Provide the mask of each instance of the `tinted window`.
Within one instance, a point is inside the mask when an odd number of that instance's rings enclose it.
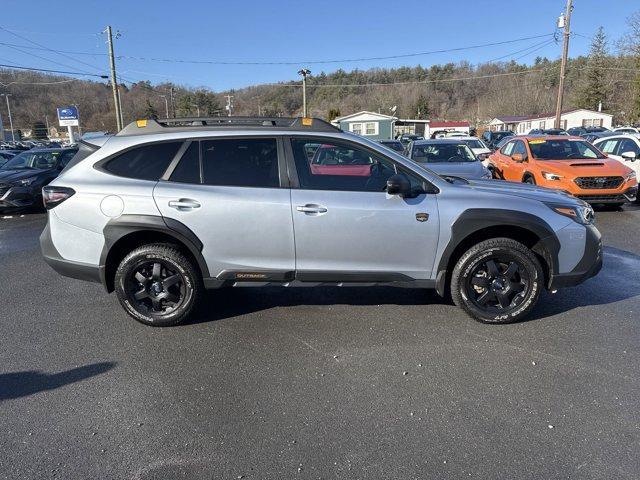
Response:
[[[629,139],[625,139],[623,140],[622,140],[621,144],[618,150],[618,155],[622,155],[624,153],[628,152],[632,152],[636,154],[636,156],[640,154],[640,148],[633,140]]]
[[[199,147],[199,142],[194,140],[185,152],[170,177],[170,181],[185,183],[200,183],[200,170]]]
[[[158,180],[163,174],[174,157],[183,142],[168,142],[146,145],[133,148],[119,155],[106,163],[104,169],[113,174],[124,177],[148,180]]]
[[[254,187],[279,187],[279,178],[277,144],[275,139],[220,139],[220,140],[201,141],[202,155],[203,183],[211,185]],[[304,151],[303,155],[307,158]]]
[[[316,144],[318,140],[293,139],[291,143],[300,184],[302,189],[372,192],[378,192],[383,193],[388,179],[396,173],[402,173],[409,179],[415,194],[424,192],[424,181],[420,178],[403,169],[399,169],[392,161],[354,144],[338,142],[324,143],[318,147],[313,158],[309,159],[305,153],[309,144]]]
[[[511,155],[516,154],[521,154],[524,160],[528,157],[526,149],[524,142],[520,141],[515,141],[514,144],[513,151],[512,149]]]
[[[566,160],[594,158],[603,158],[603,155],[586,141],[578,140],[533,139],[528,141],[531,152],[534,158],[541,160]]]

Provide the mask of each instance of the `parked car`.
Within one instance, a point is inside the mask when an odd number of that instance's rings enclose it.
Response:
[[[497,143],[507,137],[515,136],[514,132],[508,130],[502,131],[493,131],[487,130],[482,134],[482,139],[489,148],[493,150],[497,149]]]
[[[396,138],[401,141],[402,144],[406,147],[411,141],[420,140],[424,139],[424,137],[422,136],[411,134],[403,133]]]
[[[615,135],[616,133],[609,130],[605,131],[588,133],[580,135],[579,136],[584,139],[593,144],[596,140],[610,136]]]
[[[480,160],[466,143],[459,139],[430,139],[430,140],[413,141],[407,149],[407,156],[412,160],[427,167],[442,176],[454,176],[469,179],[491,179],[492,176],[488,169],[484,167]]]
[[[548,129],[533,129],[529,131],[528,135],[568,135],[568,134],[564,129],[558,128],[552,128]]]
[[[602,260],[601,236],[593,224],[593,210],[585,203],[563,192],[498,181],[470,182],[460,178],[447,179],[368,138],[346,133],[321,120],[276,118],[272,120],[228,117],[200,119],[200,127],[181,120],[140,120],[98,143],[81,142],[80,151],[58,178],[42,189],[49,219],[40,239],[44,259],[60,274],[103,283],[107,291],[114,291],[126,312],[140,322],[161,327],[186,321],[206,288],[268,284],[287,286],[382,284],[435,288],[442,296],[448,288],[456,305],[482,322],[503,323],[522,319],[533,309],[543,288],[555,289],[578,284],[600,271]],[[317,161],[331,169],[314,169],[306,144],[316,144],[337,162]],[[460,144],[466,155],[473,155],[466,145]]]
[[[456,139],[466,144],[479,159],[484,162],[488,157],[491,151],[484,143],[484,142],[476,137],[461,137]]]
[[[609,132],[610,130],[605,127],[601,126],[581,126],[579,127],[574,127],[570,128],[566,131],[569,135],[576,136],[582,136],[587,134],[596,133]]]
[[[0,210],[8,210],[42,206],[42,188],[55,178],[76,153],[78,149],[32,149],[16,155],[0,167]]]
[[[395,151],[403,153],[405,149],[405,145],[399,140],[380,140],[379,143],[390,148]]]
[[[625,126],[627,127],[618,127],[613,129],[612,131],[618,133],[636,133],[634,134],[640,133],[640,131],[638,128],[630,126]]]
[[[15,153],[13,153],[9,151],[4,150],[0,150],[0,167],[6,163],[9,160],[15,156]]]
[[[596,148],[579,137],[557,136],[527,136],[514,138],[489,157],[495,175],[502,179],[547,187],[566,191],[588,202],[598,204],[605,203],[620,206],[626,202],[635,200],[638,188],[636,173],[616,160],[610,159]]]
[[[615,135],[603,138],[594,141],[594,145],[609,157],[619,161],[629,168],[636,172],[636,176],[640,175],[640,134],[629,134]],[[636,201],[639,201],[637,197]]]

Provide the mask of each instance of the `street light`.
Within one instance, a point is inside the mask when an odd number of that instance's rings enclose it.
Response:
[[[165,95],[158,95],[164,99],[166,112],[166,118],[169,118],[169,112],[167,96]]]
[[[303,117],[307,117],[307,112],[306,91],[306,77],[311,74],[311,70],[304,68],[300,70],[299,69],[298,74],[303,76]]]
[[[0,96],[5,96],[6,100],[7,107],[11,133],[12,137],[12,142],[15,142],[14,127],[13,129],[12,117],[10,108],[9,97],[12,94],[0,94]]]

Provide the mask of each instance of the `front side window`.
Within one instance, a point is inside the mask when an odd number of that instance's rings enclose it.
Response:
[[[201,142],[202,158],[202,176],[204,184],[222,186],[234,186],[264,188],[274,188],[279,187],[279,174],[277,144],[276,139],[251,138],[253,139],[226,139],[206,140]],[[306,157],[306,152],[302,154]]]
[[[119,176],[144,180],[157,180],[162,176],[182,144],[181,140],[180,142],[168,142],[144,145],[130,149],[108,161],[103,167],[106,171]]]
[[[534,158],[538,160],[564,160],[585,159],[604,158],[604,156],[586,141],[582,140],[557,140],[535,139],[528,141],[531,152]]]
[[[629,139],[623,139],[620,146],[618,152],[619,155],[622,155],[623,153],[630,152],[634,153],[636,156],[640,155],[640,148],[633,140]]]
[[[397,173],[403,173],[409,180],[416,194],[424,191],[424,180],[418,176],[404,169],[385,157],[357,145],[346,142],[336,142],[332,141],[321,144],[313,158],[309,160],[305,153],[308,144],[317,143],[317,140],[298,138],[290,140],[300,184],[301,189],[367,192],[378,192],[383,193],[388,179]]]
[[[515,142],[508,142],[500,151],[500,153],[507,156],[511,156],[514,146]]]
[[[411,159],[420,163],[448,163],[475,162],[477,159],[469,147],[464,143],[434,143],[430,144],[414,144],[411,155]]]
[[[528,156],[524,142],[520,141],[515,141],[514,144],[513,151],[512,149],[511,155],[518,154],[522,155],[522,159],[527,159]]]

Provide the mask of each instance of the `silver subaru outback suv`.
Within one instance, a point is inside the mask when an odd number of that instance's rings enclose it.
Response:
[[[148,325],[165,326],[181,323],[193,312],[205,289],[249,285],[312,286],[387,285],[435,289],[441,296],[450,293],[454,303],[474,318],[487,323],[505,323],[520,320],[532,310],[543,288],[552,289],[576,285],[598,273],[602,264],[602,246],[599,231],[593,226],[593,211],[586,203],[562,192],[497,180],[470,181],[453,177],[445,178],[365,137],[346,133],[321,120],[308,118],[226,118],[154,119],[136,121],[114,136],[82,142],[79,151],[56,180],[42,190],[49,221],[40,238],[44,259],[62,275],[102,283],[108,292],[115,291],[122,306],[131,317]]]

